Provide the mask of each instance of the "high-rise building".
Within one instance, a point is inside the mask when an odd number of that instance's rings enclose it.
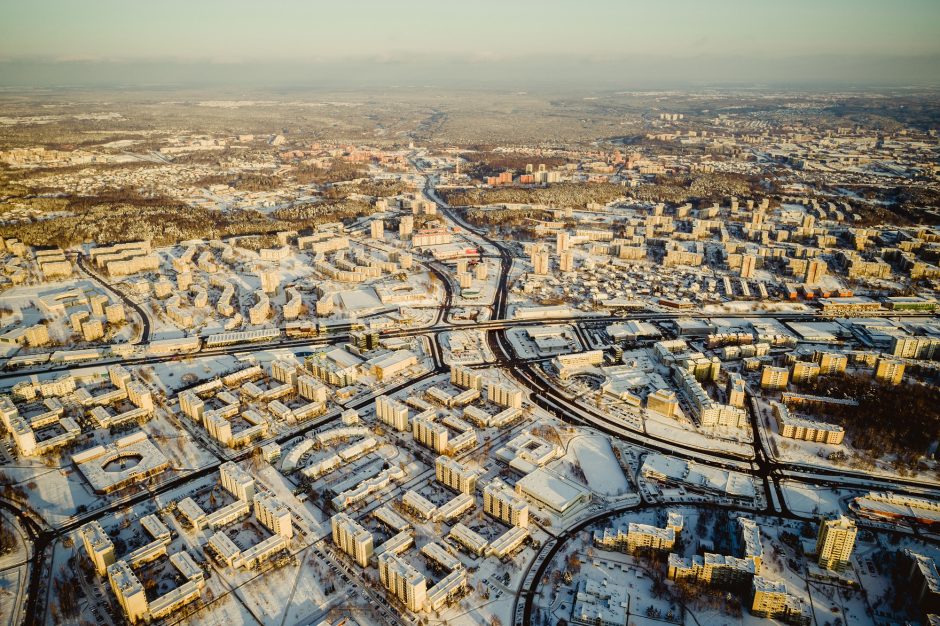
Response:
[[[399,237],[403,240],[410,238],[413,232],[414,226],[414,220],[412,216],[402,216],[399,225]]]
[[[312,402],[325,402],[327,398],[327,386],[311,376],[305,374],[298,376],[297,381],[298,394],[299,396]]]
[[[484,489],[484,511],[488,514],[509,524],[526,528],[528,524],[528,504],[504,483],[500,479],[496,478],[489,483]]]
[[[276,292],[280,282],[280,278],[277,272],[273,270],[263,270],[258,271],[258,276],[260,280],[261,289],[264,293],[268,294]]]
[[[120,560],[109,566],[107,570],[111,586],[129,621],[135,623],[147,616],[149,608],[145,591],[143,586],[126,561]]]
[[[816,552],[819,566],[831,570],[841,570],[848,564],[854,545],[857,533],[855,522],[841,515],[837,519],[823,519],[820,524],[816,546]]]
[[[786,584],[782,581],[769,579],[761,576],[755,576],[753,580],[751,603],[751,612],[755,615],[772,619],[778,619],[784,623],[802,625],[811,623],[812,619],[808,608],[801,599],[791,594],[787,590]]]
[[[908,571],[906,577],[910,584],[907,590],[907,595],[915,600],[922,610],[927,614],[940,614],[940,570],[935,560],[928,556],[905,549],[901,554],[900,564]]]
[[[362,567],[367,567],[373,552],[373,536],[362,526],[344,513],[340,512],[331,517],[332,536],[334,543],[342,550],[349,555]]]
[[[459,492],[473,495],[475,491],[478,475],[477,471],[447,456],[441,456],[436,459],[436,477],[439,482]]]
[[[379,347],[381,338],[379,332],[365,330],[367,331],[358,331],[350,333],[350,341],[359,351],[368,351],[373,350]]]
[[[129,401],[137,407],[152,411],[154,407],[151,391],[142,383],[137,381],[131,381],[127,383],[126,389]]]
[[[116,324],[125,320],[126,318],[124,307],[122,303],[114,303],[105,307],[104,311],[106,319],[109,324]]]
[[[563,231],[557,232],[556,241],[556,252],[560,254],[568,249],[570,241],[570,237],[568,232]]]
[[[789,369],[784,367],[776,367],[765,365],[762,371],[760,385],[762,389],[776,390],[779,389],[785,389],[789,381]]]
[[[268,492],[254,494],[255,515],[259,521],[274,533],[288,539],[294,536],[290,511],[276,496]]]
[[[376,239],[384,239],[384,222],[381,220],[374,220],[371,224],[370,230],[371,238]]]
[[[457,386],[467,389],[474,389],[481,390],[483,385],[483,376],[474,370],[464,366],[458,365],[451,365],[451,383]]]
[[[573,254],[571,250],[566,250],[559,255],[559,268],[561,272],[572,272],[574,269],[574,258]]]
[[[238,499],[249,502],[253,500],[255,491],[255,479],[232,461],[228,461],[220,466],[220,478],[223,487]]]
[[[735,407],[743,408],[746,400],[746,390],[744,381],[741,375],[733,372],[729,374],[729,378],[727,388],[728,400],[728,404]]]
[[[539,245],[533,247],[530,257],[531,262],[533,266],[533,273],[537,275],[546,275],[549,271],[549,253],[543,246]]]
[[[375,409],[377,418],[382,422],[386,424],[398,431],[403,432],[409,429],[409,414],[408,407],[401,403],[393,399],[386,396],[381,396],[376,399]]]
[[[438,453],[442,453],[446,451],[449,437],[449,431],[444,425],[434,422],[432,416],[426,416],[423,414],[417,416],[412,420],[413,436],[416,441]]]
[[[825,261],[818,259],[813,259],[808,262],[805,275],[804,282],[811,285],[818,283],[826,274],[827,265]]]
[[[940,350],[940,338],[936,337],[918,336],[896,336],[892,338],[891,347],[891,354],[896,357],[914,359],[933,359]]]
[[[840,374],[845,372],[848,361],[848,357],[842,353],[823,351],[816,351],[814,354],[814,360],[820,364],[820,375]]]
[[[296,387],[298,378],[298,371],[301,370],[301,365],[293,356],[275,359],[271,364],[271,369],[272,377],[276,380]]]
[[[792,379],[794,383],[799,383],[809,381],[818,377],[821,370],[821,366],[814,362],[798,361],[793,364],[791,380]]]
[[[875,370],[875,378],[879,381],[894,385],[900,384],[902,382],[905,369],[905,363],[893,359],[879,358],[876,363]]]
[[[102,320],[98,319],[91,319],[81,324],[81,329],[84,341],[92,341],[104,337],[104,325]]]
[[[385,552],[379,556],[378,562],[379,566],[380,579],[384,587],[403,603],[407,609],[413,612],[421,611],[424,607],[427,596],[427,583],[424,575],[419,572],[396,555],[389,552]]]
[[[98,521],[91,521],[83,527],[80,532],[82,537],[85,549],[96,570],[99,575],[103,575],[107,572],[108,566],[112,565],[116,561],[114,544],[110,538],[106,533]]]
[[[130,373],[123,365],[113,365],[108,368],[109,378],[112,385],[120,389],[126,389],[127,383],[131,381],[132,378]]]
[[[753,255],[743,255],[740,273],[741,278],[747,279],[753,277],[756,265],[756,257]]]
[[[490,401],[505,407],[514,408],[521,408],[523,396],[521,390],[506,385],[495,383],[490,383],[487,387],[487,399]]]

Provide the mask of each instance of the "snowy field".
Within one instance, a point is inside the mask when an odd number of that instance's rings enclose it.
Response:
[[[621,495],[630,490],[630,486],[620,467],[614,455],[608,439],[602,436],[579,436],[572,439],[569,445],[585,475],[589,487],[597,494],[603,496],[614,496]]]
[[[806,516],[827,515],[844,512],[846,508],[848,500],[864,493],[855,491],[832,489],[824,489],[786,480],[781,482],[787,506],[795,513]]]
[[[691,445],[704,450],[710,450],[734,453],[748,458],[753,457],[754,452],[750,442],[750,429],[733,430],[729,429],[720,430],[716,429],[716,434],[720,432],[721,437],[708,435],[687,428],[683,428],[683,424],[672,419],[661,416],[654,412],[646,412],[645,424],[647,433],[653,436],[682,442],[687,445]]]

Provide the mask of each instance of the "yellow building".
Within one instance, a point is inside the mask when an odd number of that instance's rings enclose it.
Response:
[[[848,362],[848,357],[843,354],[833,352],[817,351],[814,355],[814,360],[818,362],[820,366],[820,375],[839,374],[844,373]]]
[[[678,400],[674,391],[666,389],[659,389],[647,396],[647,409],[659,413],[668,417],[674,417],[678,411]]]
[[[115,551],[113,543],[98,521],[92,521],[85,525],[80,531],[86,552],[93,563],[98,574],[103,575],[106,573],[109,566],[116,562]]]
[[[816,547],[816,552],[819,566],[831,570],[841,570],[848,564],[854,545],[857,533],[855,522],[841,515],[837,519],[823,520],[820,524]]]
[[[776,367],[765,365],[762,372],[760,385],[762,389],[777,390],[786,388],[789,381],[789,369],[782,367]]]
[[[356,561],[361,567],[367,567],[373,552],[373,535],[343,512],[334,515],[331,520],[333,542]]]
[[[780,435],[784,437],[835,445],[841,444],[844,438],[844,429],[839,425],[792,416],[786,406],[774,401],[772,404]]]
[[[891,359],[879,358],[876,363],[875,370],[875,378],[879,381],[894,385],[900,384],[902,382],[905,369],[905,365],[903,362]]]
[[[794,383],[800,383],[809,381],[816,378],[820,375],[821,365],[814,362],[798,361],[793,364],[792,374],[791,377]]]

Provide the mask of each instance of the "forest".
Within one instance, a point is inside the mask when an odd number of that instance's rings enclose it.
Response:
[[[454,206],[475,206],[506,203],[531,204],[541,204],[554,207],[586,207],[591,203],[607,203],[625,195],[627,190],[620,186],[608,183],[590,183],[586,184],[560,183],[546,187],[530,188],[507,187],[488,189],[454,190],[442,193],[447,202]]]
[[[884,384],[863,373],[839,377],[821,377],[803,384],[802,388],[811,394],[829,397],[855,399],[858,406],[825,405],[820,410],[826,418],[842,425],[853,447],[878,455],[897,455],[899,463],[914,468],[929,445],[940,437],[940,388],[916,383],[904,383],[897,385]]]
[[[28,245],[66,247],[91,242],[102,244],[149,239],[156,245],[163,246],[190,239],[216,239],[236,235],[274,233],[278,231],[311,229],[322,223],[349,220],[372,213],[374,209],[369,203],[353,200],[342,200],[307,204],[281,209],[269,214],[251,210],[222,211],[188,206],[177,200],[160,197],[144,197],[131,190],[113,190],[93,196],[70,197],[67,207],[69,214],[38,221],[0,226],[0,236],[18,238]]]

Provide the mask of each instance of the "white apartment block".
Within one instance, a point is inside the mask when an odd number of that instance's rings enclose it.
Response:
[[[303,398],[314,402],[325,403],[327,399],[327,387],[321,382],[309,375],[300,375],[297,379],[298,394]]]
[[[252,502],[255,492],[255,479],[245,471],[233,462],[229,461],[220,465],[220,478],[222,486],[233,495],[240,500]]]
[[[496,478],[489,483],[484,489],[484,512],[508,524],[525,528],[528,524],[528,517],[529,509],[528,504],[500,479]]]
[[[334,515],[331,519],[332,537],[335,544],[344,552],[350,556],[362,567],[367,567],[373,552],[373,535],[346,514],[341,512]]]
[[[272,377],[280,382],[289,384],[296,387],[298,379],[298,371],[301,367],[299,362],[292,356],[275,359],[271,365]]]
[[[449,431],[445,426],[434,421],[433,411],[429,412],[427,411],[417,416],[412,420],[412,430],[414,439],[419,443],[439,453],[445,453],[448,449],[448,445]]]
[[[409,412],[407,406],[393,399],[386,396],[381,396],[376,399],[376,415],[379,421],[388,425],[400,432],[409,431]]]
[[[479,472],[475,468],[471,468],[461,463],[450,457],[444,456],[439,456],[435,461],[436,476],[437,480],[448,487],[458,492],[472,495],[475,491]]]
[[[481,374],[467,367],[456,365],[451,365],[451,383],[456,386],[466,389],[471,389],[482,390],[483,386],[483,378]]]
[[[116,561],[114,545],[111,539],[106,533],[98,521],[92,521],[83,526],[80,532],[86,552],[89,558],[92,562],[98,575],[104,575],[107,571],[108,566],[112,565]]]
[[[380,579],[384,587],[394,595],[398,600],[402,602],[409,611],[416,612],[421,611],[425,606],[427,595],[427,585],[425,576],[396,555],[385,552],[379,558],[379,565]]]
[[[274,533],[286,539],[290,539],[293,535],[292,519],[290,511],[277,497],[266,492],[254,495],[255,514],[259,521]]]
[[[499,383],[491,382],[487,388],[487,399],[501,406],[512,408],[522,408],[523,395],[521,390],[505,385]]]

